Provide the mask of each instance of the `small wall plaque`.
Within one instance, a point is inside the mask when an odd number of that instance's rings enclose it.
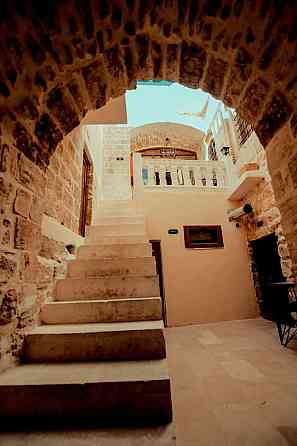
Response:
[[[168,232],[168,234],[173,235],[175,235],[179,233],[178,229],[169,229]]]

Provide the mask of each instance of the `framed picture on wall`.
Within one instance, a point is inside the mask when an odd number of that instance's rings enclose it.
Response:
[[[223,248],[224,246],[222,233],[222,229],[220,225],[202,225],[196,226],[184,226],[184,233],[185,247],[194,249],[209,248]]]

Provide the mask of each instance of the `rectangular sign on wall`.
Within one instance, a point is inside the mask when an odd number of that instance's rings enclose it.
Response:
[[[178,229],[168,229],[168,234],[171,235],[177,235],[179,233]]]

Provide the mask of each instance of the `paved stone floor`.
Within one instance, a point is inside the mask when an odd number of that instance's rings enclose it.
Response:
[[[168,355],[172,378],[177,441],[177,446],[297,446],[297,343],[289,345],[287,349],[280,345],[274,324],[264,320],[252,320],[236,321],[178,328],[167,330]]]
[[[166,329],[170,372],[172,379],[175,425],[153,429],[116,429],[107,431],[100,429],[76,430],[65,432],[25,432],[0,434],[0,446],[6,446],[94,446],[146,446],[150,445],[173,446],[176,430],[177,446],[297,446],[297,343],[292,343],[288,349],[281,347],[273,323],[259,319],[216,323],[204,325]]]

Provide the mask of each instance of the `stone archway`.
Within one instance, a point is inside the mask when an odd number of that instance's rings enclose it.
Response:
[[[297,74],[296,59],[297,49],[296,14],[293,1],[241,0],[186,0],[182,1],[172,0],[95,0],[79,1],[72,0],[40,2],[33,0],[25,2],[6,0],[1,8],[0,23],[1,42],[0,55],[0,104],[1,126],[0,190],[3,204],[1,234],[8,243],[4,246],[7,252],[1,262],[7,297],[5,307],[20,298],[8,288],[6,277],[16,277],[21,289],[26,276],[34,273],[26,271],[26,255],[39,251],[40,215],[44,210],[44,183],[58,181],[55,168],[62,170],[56,155],[59,142],[78,125],[86,112],[103,106],[109,98],[121,95],[126,89],[133,88],[136,79],[164,79],[177,81],[192,88],[200,87],[237,110],[247,121],[253,124],[262,143],[266,147],[274,188],[293,261],[297,263],[296,201],[297,173],[297,114],[295,108],[297,93]],[[19,318],[19,326],[26,324],[26,304]],[[12,212],[11,221],[5,217],[7,212]],[[70,203],[74,197],[65,194]],[[76,176],[77,166],[70,175]],[[39,296],[36,306],[43,300]]]

